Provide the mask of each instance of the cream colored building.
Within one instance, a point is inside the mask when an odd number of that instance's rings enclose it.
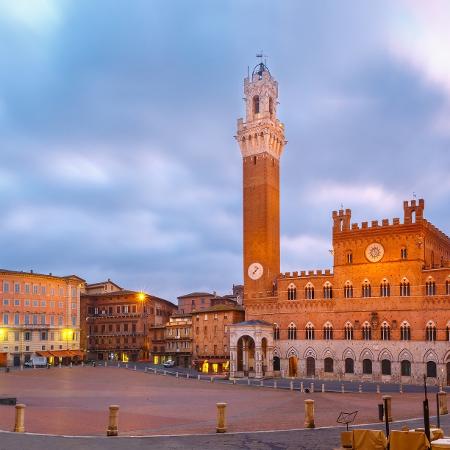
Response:
[[[40,274],[32,272],[15,271],[0,269],[0,366],[18,366],[22,365],[33,356],[45,356],[50,364],[67,363],[82,358],[83,354],[80,350],[80,290],[84,280],[74,275],[61,277],[50,274]]]

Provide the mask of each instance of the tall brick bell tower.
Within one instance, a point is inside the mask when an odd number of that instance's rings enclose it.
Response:
[[[246,106],[246,117],[238,119],[237,139],[243,159],[243,226],[244,302],[251,302],[252,298],[273,296],[274,282],[280,271],[280,228],[279,195],[279,160],[286,142],[284,136],[284,126],[277,118],[278,83],[271,75],[266,65],[262,61],[254,69],[251,76],[244,79],[244,90]]]

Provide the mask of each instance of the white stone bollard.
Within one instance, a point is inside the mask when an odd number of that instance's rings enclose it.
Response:
[[[217,410],[217,423],[216,432],[219,433],[225,433],[226,431],[226,408],[227,404],[225,403],[218,403],[216,404]]]
[[[200,374],[198,375],[197,376],[198,381],[200,381],[201,377]]]
[[[144,370],[145,373],[147,373],[147,367],[145,367]]]
[[[212,375],[210,378],[210,382],[213,383],[213,378]]]
[[[380,385],[377,385],[376,392],[378,394],[380,394]]]
[[[81,362],[81,367],[84,367],[84,361]]]
[[[118,436],[118,416],[119,406],[117,405],[112,405],[110,406],[109,407],[109,421],[107,431],[107,436]]]
[[[120,368],[120,362],[118,362],[117,367],[118,368]]]
[[[360,393],[362,393],[362,386],[363,385],[359,384],[358,391]]]
[[[274,380],[274,389],[277,389],[277,382],[278,381]]]
[[[262,388],[264,386],[264,382],[261,378],[260,385]]]
[[[314,393],[314,383],[310,383],[310,392],[313,393]]]
[[[325,391],[325,386],[322,382],[322,385],[321,390],[323,394]]]
[[[290,384],[290,390],[292,391],[294,387],[293,385],[293,381],[291,379]]]
[[[236,383],[236,379],[232,379],[234,380],[232,381],[234,386]]]
[[[105,367],[107,367],[107,361],[105,361],[104,366]]]
[[[125,368],[128,369],[128,364],[127,365],[126,363]]]
[[[190,374],[188,372],[186,375],[186,379],[189,379],[190,378]]]
[[[300,384],[300,392],[303,393],[304,393],[304,386],[302,381]]]
[[[164,369],[163,374],[165,377],[167,374],[167,373]]]
[[[399,393],[403,393],[403,387],[401,383],[399,386]]]
[[[24,370],[24,366],[22,364],[20,367],[21,372],[22,371]]]
[[[343,385],[342,383],[341,388],[341,393],[345,393],[344,383]]]
[[[179,373],[177,371],[175,376],[176,376],[177,379],[179,377]]]
[[[247,381],[247,385],[248,385],[252,384],[250,382],[250,380],[248,377]]]
[[[136,364],[134,367],[134,371],[138,370],[137,369]]]
[[[16,404],[15,407],[15,421],[14,432],[25,432],[24,422],[25,408],[26,406],[23,404]]]
[[[305,428],[315,428],[314,417],[314,400],[308,399],[307,399],[303,402],[305,402],[305,420],[304,424]]]

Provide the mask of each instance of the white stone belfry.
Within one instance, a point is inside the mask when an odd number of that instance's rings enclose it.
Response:
[[[246,157],[260,154],[267,153],[278,159],[280,158],[286,143],[284,136],[284,126],[277,118],[276,114],[278,95],[278,83],[271,75],[266,65],[260,62],[254,69],[251,77],[244,78],[244,90],[246,105],[246,115],[245,122],[242,118],[238,119],[237,134],[236,138],[240,146],[242,157]]]

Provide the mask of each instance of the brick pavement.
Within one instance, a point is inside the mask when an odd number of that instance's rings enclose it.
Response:
[[[304,416],[303,401],[307,396],[316,400],[316,426],[334,425],[337,414],[341,409],[359,409],[358,423],[377,422],[377,404],[381,399],[375,394],[346,394],[326,393],[304,394],[282,390],[228,385],[149,374],[112,368],[76,368],[71,369],[31,370],[0,375],[0,383],[2,394],[17,395],[19,401],[26,404],[26,430],[32,432],[80,435],[104,435],[107,421],[107,405],[115,403],[120,403],[119,428],[121,434],[141,435],[164,434],[209,433],[215,430],[215,402],[225,400],[229,405],[227,416],[229,431],[245,431],[302,428]],[[393,413],[395,419],[420,416],[422,396],[418,394],[394,394],[393,399]],[[13,425],[14,407],[0,406],[0,429],[9,430]],[[194,439],[223,439],[224,449],[229,439],[240,439],[252,445],[253,439],[264,446],[264,433],[255,438],[250,433],[243,437],[198,437]],[[302,439],[317,439],[308,429],[300,433]],[[338,431],[320,431],[325,436],[338,436]],[[271,440],[282,439],[276,434],[272,434]],[[431,399],[431,414],[435,412],[434,403]]]

